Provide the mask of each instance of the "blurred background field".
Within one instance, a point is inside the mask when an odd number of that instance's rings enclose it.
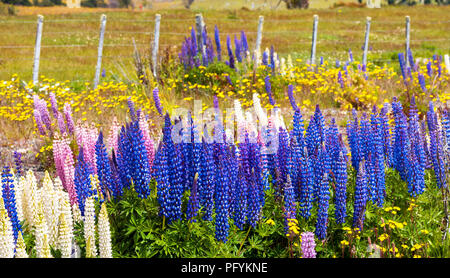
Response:
[[[184,8],[180,1],[153,3],[152,9],[140,10],[138,6],[134,9],[83,8],[71,9],[62,6],[50,7],[18,7],[15,16],[0,15],[0,80],[10,79],[13,74],[18,74],[23,80],[31,80],[36,27],[36,15],[41,14],[45,16],[43,31],[40,67],[40,74],[60,81],[69,80],[92,81],[95,70],[101,13],[106,13],[107,19],[102,65],[105,73],[105,79],[126,80],[136,79],[133,61],[133,37],[141,54],[144,58],[150,54],[154,25],[154,15],[158,13],[162,15],[161,23],[160,54],[169,53],[176,56],[180,49],[182,41],[190,32],[190,27],[195,25],[195,14],[202,13],[207,29],[210,33],[216,24],[221,32],[221,40],[224,45],[228,34],[232,38],[242,30],[246,32],[250,46],[254,47],[259,14],[265,17],[262,44],[263,49],[273,45],[276,51],[282,56],[289,54],[294,58],[308,59],[310,52],[313,14],[319,14],[317,57],[322,56],[332,64],[337,59],[344,60],[348,59],[348,49],[352,50],[355,59],[361,60],[366,16],[372,17],[368,61],[381,65],[385,63],[389,65],[397,64],[397,52],[404,51],[405,15],[411,16],[411,48],[416,58],[424,57],[428,58],[435,54],[442,55],[450,52],[450,6],[384,6],[380,9],[371,9],[345,6],[321,9],[333,5],[327,1],[310,1],[310,10],[287,10],[283,2],[275,9],[272,9],[279,1],[206,1],[196,0],[189,10]]]

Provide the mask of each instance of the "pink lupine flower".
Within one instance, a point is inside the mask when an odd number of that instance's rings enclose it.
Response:
[[[72,116],[72,112],[71,107],[69,103],[65,103],[64,108],[64,114],[67,125],[68,132],[71,134],[73,134],[75,129],[75,127]]]
[[[145,119],[144,115],[141,114],[139,118],[139,128],[140,128],[143,135],[144,144],[147,152],[148,162],[149,162],[149,166],[152,167],[155,153],[154,147],[154,143],[151,137],[150,138],[150,133],[147,121]]]

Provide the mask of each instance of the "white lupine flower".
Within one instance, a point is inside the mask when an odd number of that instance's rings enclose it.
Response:
[[[43,236],[43,241],[41,253],[39,257],[40,258],[52,258],[51,252],[50,251],[50,247],[48,241],[48,236],[49,235],[45,234]]]
[[[23,221],[24,220],[23,205],[22,196],[23,198],[23,188],[26,182],[25,177],[21,176],[22,177],[19,177],[15,183],[15,187],[16,207],[17,214],[19,221]]]
[[[23,206],[22,206],[24,213],[24,218],[29,224],[29,228],[34,227],[38,209],[39,198],[37,186],[37,182],[36,178],[34,174],[31,170],[27,170],[26,179],[25,185],[23,189],[22,200]]]
[[[14,237],[11,222],[9,218],[6,210],[4,206],[4,202],[3,198],[0,198],[0,258],[14,258]]]
[[[281,75],[284,75],[282,76],[286,75],[287,71],[286,70],[286,61],[284,57],[282,59],[281,57],[280,70]]]
[[[77,204],[74,204],[72,207],[72,211],[73,221],[76,222],[81,222],[83,220],[81,214],[81,212]]]
[[[49,249],[48,244],[48,229],[45,216],[44,217],[43,207],[42,203],[39,203],[37,215],[35,221],[35,242],[36,254],[38,258],[43,258],[48,257],[47,254],[47,249]]]
[[[107,204],[103,203],[102,204],[98,221],[99,245],[100,255],[101,258],[112,258],[111,236],[110,225],[107,212],[106,205]]]
[[[95,242],[95,212],[94,201],[93,197],[86,198],[85,205],[84,228],[84,234],[86,242],[86,245],[90,244],[90,250],[89,255],[87,251],[86,250],[88,256],[96,257],[97,255],[97,250]]]
[[[289,72],[289,77],[292,78],[294,77],[292,70],[293,68],[293,64],[291,56],[292,55],[288,55],[287,63],[287,67]]]
[[[69,258],[71,257],[72,249],[72,241],[73,235],[72,230],[70,230],[69,226],[66,221],[66,217],[64,213],[61,213],[59,218],[60,222],[58,234],[58,248],[61,252],[62,259],[63,258]]]
[[[261,127],[266,127],[268,123],[268,119],[266,114],[263,109],[260,102],[259,95],[256,93],[254,93],[253,96],[253,104],[255,111],[256,114],[259,120],[260,126]]]
[[[53,183],[47,171],[46,171],[44,176],[42,189],[41,193],[43,201],[44,210],[49,233],[48,238],[50,246],[55,246],[57,240],[58,232],[58,223],[60,211],[59,210],[59,194],[55,191]]]
[[[19,231],[16,245],[16,249],[15,258],[27,258],[29,257],[26,251],[26,247],[22,234],[23,233]]]
[[[60,194],[61,196],[59,200],[60,200],[60,213],[64,215],[66,223],[70,232],[71,236],[73,237],[73,229],[74,223],[73,225],[72,210],[70,204],[70,198],[67,192],[61,191]]]

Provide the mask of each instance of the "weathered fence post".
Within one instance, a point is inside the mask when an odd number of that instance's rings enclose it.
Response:
[[[311,65],[315,65],[316,51],[317,36],[318,20],[318,15],[314,15],[313,20],[313,26],[312,41],[311,52],[310,63]]]
[[[255,47],[255,51],[259,53],[260,52],[260,48],[262,39],[262,34],[263,28],[264,16],[259,16],[259,20],[258,24],[257,35]]]
[[[94,83],[94,89],[97,88],[99,82],[101,67],[102,58],[103,44],[104,40],[104,36],[106,21],[106,15],[104,14],[102,14],[101,19],[100,34],[99,39],[98,52],[96,69]]]
[[[370,26],[371,22],[371,17],[367,17],[366,22],[365,40],[364,42],[363,59],[363,65],[366,65],[367,63],[367,56],[369,41]]]
[[[409,58],[408,52],[410,48],[410,18],[411,17],[407,16],[405,18],[405,55],[406,65],[409,66],[410,66],[410,62],[408,56]]]
[[[152,53],[153,73],[154,77],[157,77],[157,57],[159,45],[160,24],[161,16],[161,15],[156,13],[155,20],[154,40]]]
[[[34,61],[33,66],[33,70],[32,77],[34,86],[38,83],[39,68],[40,56],[41,42],[43,26],[43,21],[44,17],[42,15],[38,15],[37,26],[36,39],[35,44]]]

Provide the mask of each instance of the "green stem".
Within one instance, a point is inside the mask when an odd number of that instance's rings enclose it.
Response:
[[[244,239],[241,243],[238,251],[238,255],[240,254],[241,248],[242,248],[244,243],[248,236],[252,226],[250,225],[246,235]]]
[[[162,230],[164,230],[165,226],[165,216],[163,216]]]

